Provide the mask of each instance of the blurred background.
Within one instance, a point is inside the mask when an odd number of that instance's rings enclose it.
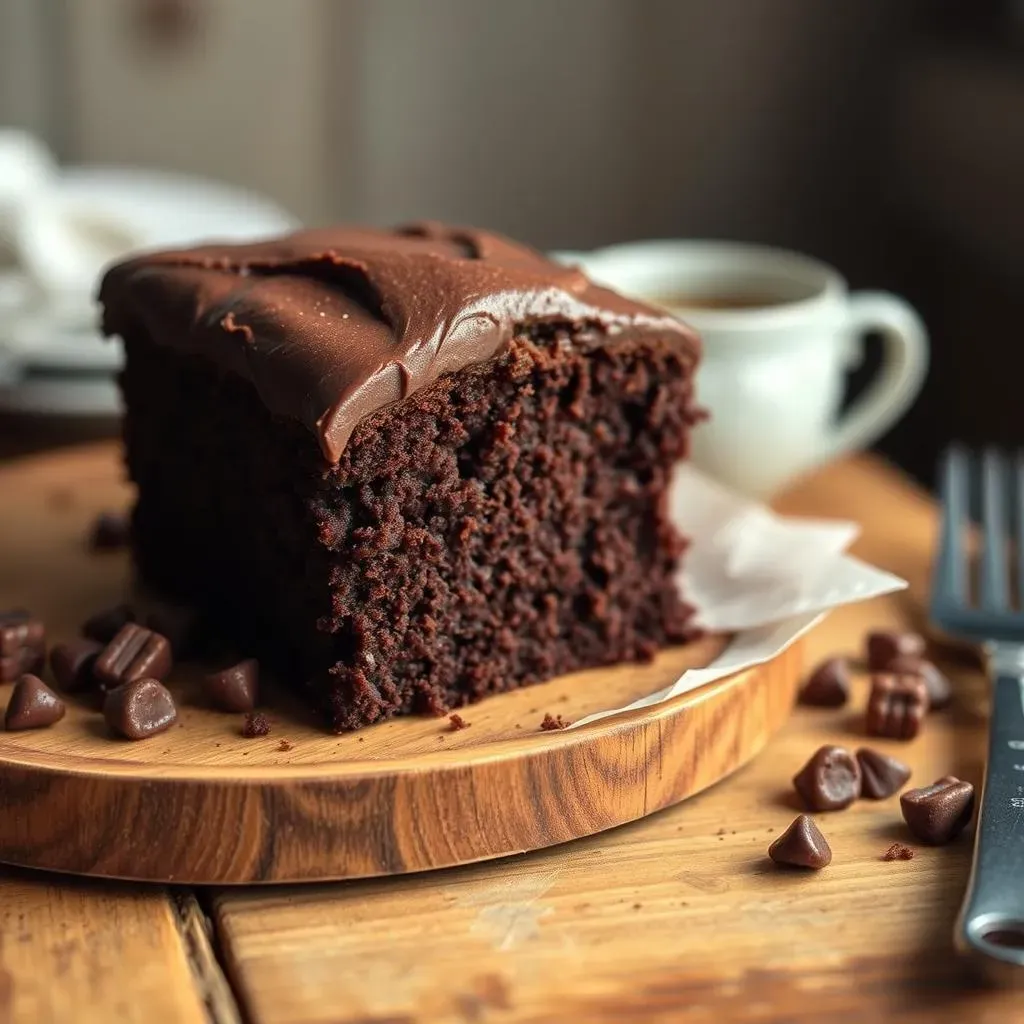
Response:
[[[932,334],[933,370],[916,408],[879,446],[884,453],[927,482],[938,449],[950,438],[1024,442],[1019,384],[1024,374],[1024,2],[1003,0],[357,0],[0,0],[0,126],[23,127],[43,139],[62,164],[128,165],[198,175],[253,190],[304,222],[352,220],[385,224],[424,216],[492,226],[545,248],[584,248],[644,237],[723,237],[765,242],[805,250],[839,266],[855,286],[899,291],[918,307]]]

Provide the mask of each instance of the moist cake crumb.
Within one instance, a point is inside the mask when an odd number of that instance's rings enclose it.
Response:
[[[571,725],[571,721],[564,719],[561,713],[553,717],[550,713],[546,713],[540,725],[540,729],[546,731],[551,731],[564,729]]]
[[[881,857],[881,860],[888,862],[899,860],[910,860],[914,858],[916,852],[911,848],[899,842],[892,844]]]
[[[291,751],[295,746],[288,741],[284,739],[280,740],[278,745],[277,750],[281,752],[286,752]]]
[[[246,738],[254,738],[266,736],[271,732],[271,724],[266,715],[260,712],[254,712],[246,714],[242,730],[242,735]]]
[[[450,731],[458,731],[469,727],[470,724],[462,716],[457,713],[454,713],[449,716]]]

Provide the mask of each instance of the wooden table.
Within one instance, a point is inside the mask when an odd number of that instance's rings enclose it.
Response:
[[[193,891],[91,882],[0,868],[0,1022],[142,1022],[146,1024],[251,1021],[263,1024],[417,1024],[421,1022],[812,1021],[1023,1021],[1024,1000],[977,987],[951,950],[951,929],[969,869],[970,840],[939,849],[920,848],[911,862],[883,862],[879,857],[894,840],[908,841],[895,800],[859,803],[844,812],[818,818],[835,851],[832,866],[819,874],[782,873],[766,861],[765,848],[796,814],[788,779],[823,741],[856,745],[866,686],[861,678],[851,707],[838,711],[801,709],[755,762],[701,796],[638,823],[541,853],[460,869],[392,879],[305,887]],[[810,637],[809,657],[859,649],[865,629],[881,625],[919,626],[936,515],[928,499],[879,462],[863,459],[823,471],[779,502],[785,512],[858,519],[865,531],[856,553],[909,579],[911,591],[835,613]],[[879,744],[909,760],[920,785],[948,772],[981,783],[986,689],[977,668],[962,656],[945,661],[958,686],[954,709],[931,717],[925,734],[912,744]]]

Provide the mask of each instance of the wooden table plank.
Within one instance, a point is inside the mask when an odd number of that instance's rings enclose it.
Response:
[[[862,744],[859,727],[867,686],[861,677],[852,707],[837,711],[798,709],[789,724],[754,763],[705,794],[634,825],[527,857],[419,876],[309,888],[224,891],[215,897],[215,918],[235,987],[258,1024],[463,1022],[654,1021],[1014,1020],[1020,1002],[975,987],[951,951],[951,930],[970,864],[969,839],[942,849],[919,848],[912,862],[884,863],[879,857],[893,840],[907,841],[896,800],[863,802],[840,814],[818,816],[835,852],[832,867],[818,875],[780,873],[765,860],[766,845],[796,814],[789,779],[819,743]],[[790,512],[858,518],[866,528],[858,553],[909,578],[912,592],[841,610],[810,637],[811,657],[858,648],[867,627],[919,623],[934,525],[932,505],[898,477],[865,460],[819,473],[781,503]],[[950,772],[981,782],[986,688],[975,666],[962,659],[947,665],[958,686],[955,707],[931,719],[924,735],[912,744],[874,743],[912,763],[918,784]]]
[[[0,877],[0,1023],[7,1024],[198,1024],[219,1018],[207,1010],[207,1001],[196,983],[174,904],[164,889],[107,884],[4,869]],[[209,1005],[223,1009],[224,1003],[213,998]],[[238,1018],[226,1015],[227,1024]]]

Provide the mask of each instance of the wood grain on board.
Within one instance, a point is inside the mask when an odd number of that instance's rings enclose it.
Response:
[[[987,687],[973,659],[949,651],[943,663],[956,682],[955,706],[930,718],[921,737],[912,742],[867,741],[860,730],[867,680],[860,675],[850,707],[833,711],[800,708],[762,754],[730,779],[682,804],[613,831],[524,857],[415,876],[310,887],[222,891],[215,897],[215,917],[225,959],[240,1000],[257,1024],[365,1024],[439,1022],[796,1021],[1018,1021],[1024,1019],[1020,996],[979,988],[952,951],[951,933],[969,868],[970,836],[944,848],[921,847],[904,831],[896,798],[817,817],[835,852],[832,866],[817,874],[778,870],[765,859],[766,846],[797,814],[789,780],[821,742],[874,746],[911,763],[918,785],[950,772],[980,784],[983,766]],[[798,488],[780,504],[788,512],[859,519],[866,531],[856,550],[863,556],[910,579],[912,591],[844,609],[829,618],[808,639],[810,661],[841,650],[856,654],[869,627],[919,625],[935,523],[932,505],[899,477],[869,460],[832,467]],[[880,856],[896,840],[916,849],[910,862],[883,862]]]
[[[104,876],[202,884],[336,879],[399,873],[464,863],[556,844],[631,821],[704,790],[749,760],[787,719],[800,671],[800,643],[770,662],[655,708],[569,730],[543,731],[540,724],[548,713],[572,721],[599,710],[622,706],[673,682],[685,668],[707,664],[726,641],[714,638],[661,654],[653,663],[592,670],[486,700],[460,712],[470,727],[454,732],[446,719],[406,717],[341,737],[328,734],[282,694],[270,704],[271,734],[256,740],[241,737],[242,716],[216,713],[202,702],[197,669],[171,675],[180,710],[178,722],[167,732],[136,744],[112,739],[90,699],[71,704],[66,718],[50,729],[0,734],[0,779],[11,814],[0,816],[0,862]],[[128,554],[90,553],[83,541],[98,510],[124,507],[130,495],[121,481],[116,448],[109,445],[26,460],[0,470],[0,492],[18,497],[0,506],[0,606],[26,606],[46,622],[51,642],[72,637],[88,616],[129,596]]]

